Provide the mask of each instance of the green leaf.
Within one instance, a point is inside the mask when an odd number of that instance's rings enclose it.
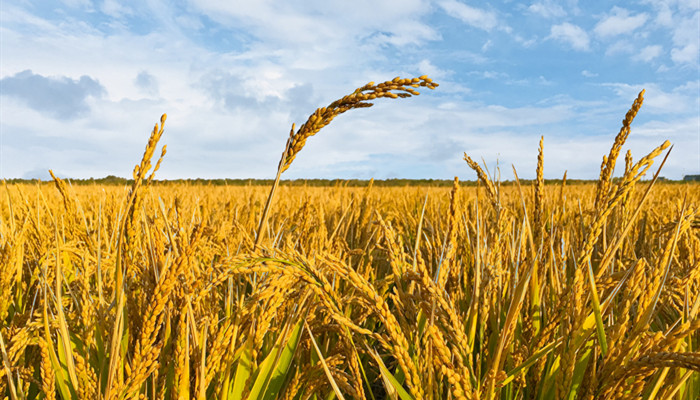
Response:
[[[374,351],[370,350],[370,354],[375,360],[380,368],[380,372],[382,377],[382,381],[388,394],[391,399],[396,400],[400,398],[402,400],[415,400],[403,387],[399,382],[391,373],[385,365],[378,354]]]
[[[52,345],[52,343],[48,321],[48,315],[46,297],[46,293],[44,297],[43,318],[45,339],[47,343],[50,361],[55,375],[55,383],[61,395],[61,399],[78,399],[77,394],[68,376],[68,371],[65,364],[61,363]],[[62,348],[59,344],[58,348],[60,354]]]
[[[595,278],[593,273],[591,264],[589,259],[588,266],[588,274],[594,313],[596,322],[596,327],[598,338],[603,358],[607,354],[608,350],[607,342],[602,319],[602,315],[600,307],[600,304],[595,283]]]
[[[568,400],[574,400],[580,397],[577,394],[584,377],[587,367],[592,355],[592,351],[593,343],[589,341],[590,345],[589,347],[583,349],[579,357],[579,359],[575,364],[571,385],[569,393]]]
[[[278,358],[276,365],[272,373],[270,381],[264,394],[264,400],[270,400],[276,398],[289,372],[296,349],[300,341],[303,323],[303,318],[295,326],[289,338],[282,349],[282,353]]]
[[[562,343],[562,339],[560,338],[550,343],[538,351],[520,365],[516,367],[508,373],[506,379],[505,379],[499,383],[500,386],[504,386],[512,381],[522,370],[526,370],[537,362],[541,358],[551,353],[556,347]]]
[[[293,358],[295,352],[300,340],[303,323],[304,319],[300,319],[296,324],[289,335],[287,335],[290,325],[286,325],[284,332],[278,339],[273,348],[260,365],[257,371],[255,381],[248,397],[249,400],[268,400],[275,399],[279,392],[288,374]]]
[[[235,374],[234,381],[230,392],[229,393],[229,398],[235,400],[242,400],[246,383],[250,376],[252,371],[252,362],[253,340],[252,334],[242,347],[241,352]]]

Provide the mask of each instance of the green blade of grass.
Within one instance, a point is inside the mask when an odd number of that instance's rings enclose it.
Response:
[[[278,357],[275,363],[275,367],[272,371],[269,383],[267,386],[264,399],[269,400],[275,399],[285,381],[290,370],[294,355],[300,342],[303,323],[304,319],[301,319],[294,327],[289,337],[284,344]]]
[[[231,390],[229,393],[229,398],[235,400],[241,400],[245,391],[245,386],[252,372],[253,364],[252,358],[253,346],[253,337],[250,335],[240,351],[241,351],[235,373],[234,380]]]
[[[68,329],[68,324],[66,320],[62,302],[63,264],[70,265],[70,261],[66,252],[60,250],[59,246],[58,229],[55,230],[56,240],[56,275],[55,304],[59,326],[58,336],[59,356],[63,353],[65,357],[64,361],[66,366],[69,378],[73,387],[78,388],[78,382],[72,350],[70,342],[70,335]]]
[[[537,361],[551,352],[562,343],[562,339],[560,337],[559,339],[550,343],[538,351],[530,357],[517,367],[510,371],[507,375],[505,379],[499,382],[499,386],[504,386],[511,382],[521,371],[525,370],[535,364]]]
[[[369,349],[369,353],[374,359],[377,363],[379,367],[382,378],[382,382],[384,383],[387,393],[394,393],[394,396],[398,396],[402,400],[414,400],[413,396],[408,393],[399,382],[391,373],[385,365],[377,353],[371,349]]]
[[[303,320],[297,322],[288,337],[290,323],[287,324],[282,335],[280,335],[274,347],[260,365],[258,369],[255,381],[248,397],[249,400],[270,400],[275,398],[284,382],[300,339],[303,324]]]
[[[60,363],[59,359],[53,347],[53,346],[48,345],[52,343],[48,319],[48,314],[46,297],[46,291],[44,295],[43,320],[45,340],[46,340],[51,365],[54,371],[56,385],[62,398],[67,399],[77,399],[77,395],[75,389],[68,376],[68,372],[65,367],[65,364]]]
[[[599,300],[596,287],[594,274],[592,268],[591,264],[589,259],[588,266],[588,274],[594,315],[595,315],[597,335],[603,357],[605,357],[608,351],[607,343]]]
[[[582,352],[579,360],[575,364],[569,395],[567,398],[569,400],[574,400],[581,397],[577,396],[580,387],[583,381],[584,376],[590,360],[592,355],[592,344],[590,347],[586,347]]]

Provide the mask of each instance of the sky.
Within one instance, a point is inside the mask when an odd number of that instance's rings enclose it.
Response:
[[[441,86],[407,99],[378,99],[373,107],[346,112],[309,140],[282,179],[318,178],[333,179],[403,178],[476,180],[463,158],[465,152],[505,180],[513,178],[513,165],[521,178],[534,178],[540,136],[544,137],[544,178],[595,179],[627,112],[640,90],[645,89],[645,99],[617,165],[616,176],[624,170],[624,153],[629,149],[637,161],[667,139],[675,145],[661,175],[672,180],[700,172],[700,0],[650,0],[619,2],[562,0],[480,2],[472,0],[234,1],[212,0],[159,1],[1,0],[0,9],[0,178],[48,178],[48,169],[65,178],[129,177],[140,159],[151,130],[164,112],[168,115],[162,142],[169,150],[156,178],[273,178],[292,123],[302,124],[315,109],[326,105],[370,81],[427,75]]]

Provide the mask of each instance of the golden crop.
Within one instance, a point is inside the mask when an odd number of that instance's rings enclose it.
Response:
[[[233,187],[154,183],[150,164],[165,121],[155,128],[131,186],[73,186],[57,177],[49,184],[5,184],[0,202],[0,397],[12,399],[327,399],[331,398],[376,399],[696,399],[700,394],[700,318],[700,192],[695,185],[664,184],[641,179],[668,146],[666,142],[636,163],[629,154],[622,177],[612,180],[615,161],[642,100],[641,93],[603,165],[597,185],[544,185],[541,144],[536,180],[530,185],[503,185],[492,179],[465,153],[466,166],[475,169],[481,186],[444,188],[418,187],[293,187],[277,183],[307,139],[339,113],[358,106],[358,92],[316,112],[288,141],[273,191],[255,186]],[[423,77],[363,87],[386,94],[365,99],[389,96],[401,86],[431,82]]]

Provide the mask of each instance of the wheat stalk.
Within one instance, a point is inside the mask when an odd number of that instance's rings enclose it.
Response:
[[[265,231],[269,210],[282,173],[288,169],[293,161],[304,146],[308,138],[318,133],[322,128],[326,126],[337,116],[350,110],[360,108],[367,108],[373,105],[371,101],[381,98],[390,98],[394,99],[415,96],[421,94],[415,89],[422,87],[433,89],[439,85],[425,75],[415,78],[403,78],[397,77],[392,80],[377,84],[370,82],[351,93],[331,103],[326,107],[318,108],[295,132],[295,125],[293,124],[278,166],[278,170],[259,223],[255,243],[255,248],[259,246]]]

